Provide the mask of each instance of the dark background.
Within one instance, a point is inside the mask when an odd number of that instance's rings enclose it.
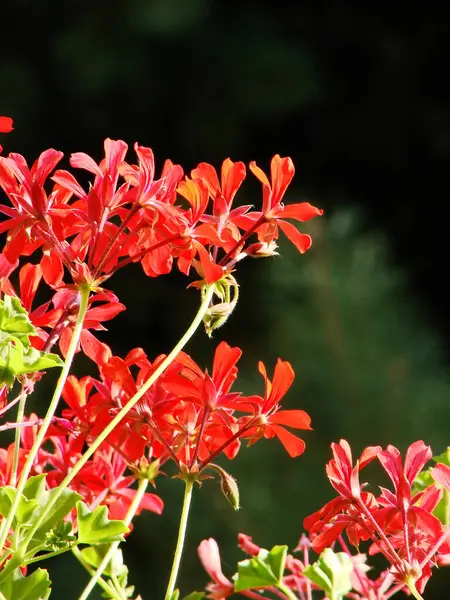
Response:
[[[262,391],[256,368],[258,358],[272,366],[279,355],[293,363],[297,376],[295,387],[286,401],[287,406],[305,408],[313,418],[314,432],[306,433],[307,453],[292,462],[274,439],[251,448],[226,467],[239,478],[243,509],[233,515],[212,481],[197,492],[180,583],[183,594],[202,587],[207,578],[198,566],[195,548],[204,537],[216,537],[223,548],[227,575],[241,556],[235,548],[236,532],[245,531],[261,544],[296,543],[302,531],[302,519],[333,495],[323,473],[331,442],[345,436],[358,452],[366,445],[392,443],[404,450],[413,440],[424,439],[438,455],[448,445],[450,325],[447,300],[450,142],[450,111],[448,77],[450,42],[444,4],[360,3],[337,0],[324,8],[316,2],[180,0],[50,1],[17,0],[1,7],[0,114],[13,116],[16,130],[1,140],[5,153],[18,150],[32,162],[44,148],[54,147],[66,153],[82,151],[101,159],[103,138],[112,137],[153,147],[160,167],[167,156],[189,171],[201,160],[218,165],[228,156],[267,168],[274,153],[293,157],[297,176],[286,201],[310,200],[328,215],[310,225],[315,245],[303,258],[282,242],[280,259],[244,263],[237,273],[242,299],[231,321],[210,341],[199,333],[188,349],[200,364],[207,366],[220,338],[243,348],[241,390]],[[103,338],[118,355],[142,345],[151,357],[170,349],[194,313],[199,299],[179,274],[155,281],[146,279],[136,266],[113,279],[110,286],[127,306]],[[164,516],[142,515],[125,549],[133,581],[144,598],[161,597],[167,578],[183,484],[165,477],[157,487],[166,504]],[[72,597],[76,586],[83,586],[82,570],[69,559],[53,562],[54,597]],[[450,578],[444,569],[429,583],[426,598],[442,598]],[[258,203],[259,187],[249,182],[240,200]]]

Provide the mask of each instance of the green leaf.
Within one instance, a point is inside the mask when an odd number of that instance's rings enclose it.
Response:
[[[12,526],[15,531],[22,527],[30,528],[53,501],[53,497],[58,493],[59,487],[46,491],[45,486],[46,474],[31,477],[25,485]],[[28,552],[41,545],[46,541],[48,532],[52,530],[75,507],[81,496],[72,490],[64,489],[61,495],[50,510],[44,521],[36,531],[28,548]],[[16,489],[10,486],[4,486],[0,491],[0,514],[5,517],[8,513],[17,493]]]
[[[353,564],[351,559],[345,552],[336,553],[328,547],[321,554],[318,560],[313,564],[306,567],[304,571],[304,575],[323,590],[325,591],[330,600],[339,600],[352,589],[351,578],[351,574],[353,570]]]
[[[129,532],[129,529],[122,520],[109,520],[107,514],[107,506],[99,506],[91,512],[87,506],[80,500],[77,505],[78,539],[79,543],[92,544],[99,544],[110,543],[116,541],[123,541],[123,534]]]
[[[36,335],[36,331],[29,318],[27,311],[22,306],[18,298],[6,295],[4,295],[3,300],[0,300],[0,331],[19,338],[24,338],[25,342],[22,340],[23,343],[28,342],[28,335]]]
[[[205,592],[195,592],[197,591],[193,592],[184,597],[182,600],[202,600],[205,596]]]
[[[16,569],[0,586],[0,591],[6,600],[47,600],[51,591],[50,587],[51,583],[47,571],[42,569],[37,569],[30,576],[24,577],[20,569]]]
[[[84,548],[81,552],[83,558],[89,565],[95,569],[97,569],[111,546],[108,544],[97,544],[97,545]],[[105,576],[110,577],[114,576],[117,577],[122,577],[128,574],[128,569],[123,560],[123,553],[118,547],[103,572]]]
[[[446,447],[448,448],[440,455],[432,457],[435,462],[438,463],[442,463],[448,466],[450,466],[450,447]]]
[[[234,583],[235,593],[253,588],[262,588],[269,587],[280,584],[283,576],[287,552],[287,546],[275,546],[270,552],[264,549],[259,552],[258,556],[238,562],[238,572],[234,577]]]

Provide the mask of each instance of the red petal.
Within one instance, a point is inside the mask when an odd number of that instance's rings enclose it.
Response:
[[[0,132],[3,133],[8,133],[12,131],[13,129],[13,121],[10,117],[0,116]]]
[[[445,487],[450,492],[450,467],[442,463],[438,463],[436,467],[432,469],[431,474],[433,478],[436,483]]]
[[[274,423],[291,427],[299,429],[308,430],[312,429],[310,426],[311,420],[310,416],[303,410],[283,410],[274,414],[269,417],[269,421],[272,425]]]
[[[301,439],[297,437],[282,427],[275,425],[271,425],[266,428],[265,436],[268,432],[272,431],[278,438],[291,457],[294,458],[300,455],[304,452],[305,448],[305,442]]]
[[[323,210],[319,209],[307,202],[302,202],[304,203],[293,204],[285,206],[282,211],[280,215],[285,219],[294,219],[303,222],[310,220],[316,216],[320,216],[323,214]]]
[[[291,242],[294,244],[301,254],[305,253],[311,246],[312,242],[311,238],[309,235],[301,233],[296,229],[296,227],[286,221],[277,218],[277,222],[279,226]]]

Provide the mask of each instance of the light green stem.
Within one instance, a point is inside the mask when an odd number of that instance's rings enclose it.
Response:
[[[283,583],[279,583],[276,587],[291,600],[298,600],[298,598],[295,594],[288,586]]]
[[[193,335],[202,321],[207,311],[214,292],[214,285],[210,285],[203,297],[201,305],[196,315],[188,329],[173,349],[136,393],[117,414],[90,446],[57,488],[51,500],[47,505],[38,518],[31,529],[24,543],[26,547],[35,533],[44,521],[63,492],[77,475],[95,452],[126,415],[154,383],[158,378],[173,361]]]
[[[408,588],[412,595],[416,600],[424,600],[420,593],[418,591],[415,584],[415,580],[410,576],[406,578],[406,583],[408,587]]]
[[[187,526],[189,512],[192,496],[194,482],[195,481],[188,477],[185,481],[185,490],[181,515],[180,520],[178,535],[170,576],[165,596],[165,600],[171,600],[174,591],[180,565],[184,544]]]
[[[78,600],[86,600],[95,586],[120,544],[120,540],[111,544],[103,559],[80,596]],[[131,522],[135,514],[138,509],[144,495],[148,486],[149,480],[143,479],[139,481],[138,488],[124,519],[125,524],[128,526]]]
[[[12,472],[11,474],[10,485],[14,487],[16,485],[18,468],[19,461],[20,443],[20,427],[17,427],[15,431],[14,451],[13,460]],[[27,396],[23,383],[18,405],[17,416],[17,423],[22,424]]]
[[[0,550],[3,550],[11,526],[13,521],[27,481],[35,460],[54,415],[60,399],[61,395],[72,365],[73,360],[80,338],[82,332],[84,319],[88,308],[88,302],[90,291],[88,287],[80,287],[80,304],[77,319],[72,336],[65,361],[52,398],[43,422],[34,442],[24,466],[19,480],[15,496],[7,518],[2,525],[0,540]]]
[[[115,600],[124,600],[123,596],[118,594],[115,589],[106,582],[101,578],[100,578],[97,583],[104,591],[108,593],[109,597]],[[94,570],[85,560],[83,556],[81,551],[75,546],[72,550],[74,555],[84,567],[91,576],[94,575]]]

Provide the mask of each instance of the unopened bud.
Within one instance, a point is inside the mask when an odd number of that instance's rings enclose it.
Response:
[[[239,510],[240,507],[239,502],[240,498],[239,491],[236,479],[230,475],[227,471],[215,464],[212,463],[207,466],[213,468],[219,475],[221,482],[221,489],[224,496],[229,501],[232,506],[234,510]]]

